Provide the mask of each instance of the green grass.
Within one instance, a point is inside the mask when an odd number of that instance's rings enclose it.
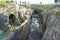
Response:
[[[45,5],[35,4],[31,4],[30,6],[34,5],[33,6],[35,5],[37,8],[41,9],[45,10],[43,9],[48,9],[49,10],[54,8],[54,5],[53,4],[49,5]]]
[[[8,37],[6,36],[10,33],[8,32],[9,31],[5,32],[4,33],[0,35],[0,40],[1,40],[6,37]]]
[[[60,11],[59,11],[55,13],[57,14],[56,15],[60,16]]]
[[[37,5],[38,8],[43,9],[53,9],[54,5]]]

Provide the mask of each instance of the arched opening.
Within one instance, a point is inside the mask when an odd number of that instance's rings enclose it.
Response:
[[[11,25],[15,23],[16,18],[14,14],[10,14],[9,18],[9,22]]]

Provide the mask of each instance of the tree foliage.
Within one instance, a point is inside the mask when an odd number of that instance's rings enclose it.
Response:
[[[13,0],[9,1],[11,0],[6,0],[6,4],[7,3],[15,2]]]

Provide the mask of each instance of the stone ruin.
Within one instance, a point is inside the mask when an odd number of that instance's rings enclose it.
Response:
[[[6,13],[2,14],[1,12],[0,17],[0,30],[4,29],[5,30],[4,28],[9,29],[10,29],[11,25],[18,25],[19,26],[21,21],[19,20],[26,20],[27,19],[27,15],[30,15],[32,13],[32,9],[30,8],[28,8],[21,6],[20,7],[16,9],[15,7],[16,11],[13,13],[9,13],[9,12],[5,14]],[[11,7],[11,9],[12,9],[12,8]],[[14,8],[13,7],[13,9],[14,9]],[[20,16],[19,17],[19,15],[20,15]]]

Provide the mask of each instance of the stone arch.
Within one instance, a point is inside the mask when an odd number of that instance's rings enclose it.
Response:
[[[11,25],[15,23],[16,18],[14,14],[10,14],[9,17],[9,22]]]

